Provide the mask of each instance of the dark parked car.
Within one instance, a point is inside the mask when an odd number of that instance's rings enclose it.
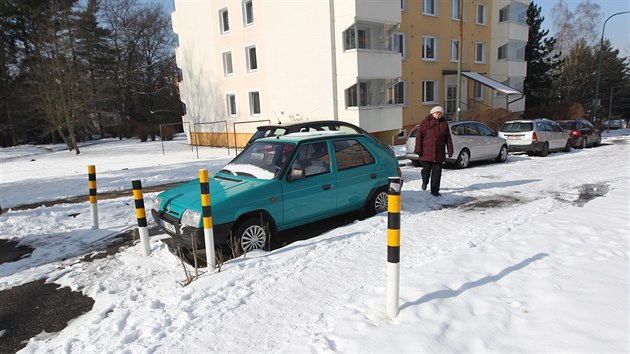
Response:
[[[384,147],[393,155],[395,155],[393,148],[390,146],[381,142],[375,138],[368,132],[361,128],[353,124],[344,121],[332,120],[319,120],[315,121],[308,121],[292,122],[281,124],[276,124],[264,125],[257,127],[257,131],[252,136],[245,146],[249,146],[253,142],[261,138],[279,136],[298,132],[339,131],[359,134],[367,136]]]
[[[601,144],[601,134],[600,130],[596,128],[587,119],[577,119],[573,120],[566,120],[558,121],[561,127],[570,133],[572,147],[578,148],[582,148],[598,146]]]

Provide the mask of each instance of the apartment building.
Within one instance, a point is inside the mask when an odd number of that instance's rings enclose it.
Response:
[[[401,58],[392,41],[392,34],[399,26],[401,14],[399,1],[277,1],[255,0],[175,0],[175,10],[172,15],[174,32],[178,35],[179,46],[176,50],[177,65],[181,70],[180,94],[186,108],[186,114],[183,118],[185,128],[194,142],[222,146],[243,146],[258,124],[323,119],[337,119],[353,123],[371,132],[398,131],[402,125],[402,94],[398,86],[401,74]]]
[[[401,32],[407,48],[403,53],[403,70],[402,79],[406,82],[410,99],[403,109],[403,125],[408,128],[416,124],[425,117],[433,106],[442,104],[448,116],[455,117],[458,107],[462,110],[473,109],[482,111],[492,108],[506,108],[514,112],[522,112],[524,108],[524,99],[521,93],[527,65],[524,60],[524,45],[527,41],[528,27],[525,22],[528,0],[464,0],[460,5],[460,0],[402,0]],[[457,77],[460,70],[459,106],[457,100]],[[459,61],[460,30],[461,34],[461,65]]]
[[[180,95],[186,109],[184,128],[192,142],[212,146],[243,146],[257,126],[270,123],[324,119],[337,119],[358,125],[390,144],[404,126],[417,123],[434,104],[444,105],[451,114],[457,108],[456,83],[459,16],[458,0],[351,0],[285,1],[261,0],[174,0],[175,9],[172,14],[173,28],[178,37],[177,64],[181,70]],[[497,0],[477,1],[463,0],[463,51],[460,105],[462,109],[500,107],[519,111],[518,101],[510,102],[518,91],[508,86],[522,84],[526,64],[518,59],[523,30],[527,41],[527,28],[519,23],[519,12],[511,9],[526,0]],[[493,53],[506,53],[499,57]]]

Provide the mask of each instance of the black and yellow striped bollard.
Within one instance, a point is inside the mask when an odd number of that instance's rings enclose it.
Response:
[[[98,213],[97,200],[96,173],[95,165],[88,165],[88,179],[89,195],[90,211],[92,223],[92,229],[99,229]]]
[[[401,190],[403,182],[401,177],[389,177],[388,204],[388,221],[387,244],[387,289],[386,312],[387,317],[392,320],[396,318],[399,312],[399,283],[400,277],[399,273],[400,251],[400,222],[401,200]]]
[[[132,180],[133,195],[134,201],[139,233],[141,245],[143,256],[149,256],[151,252],[150,247],[146,216],[143,197],[141,181],[139,180]]]
[[[204,235],[204,241],[207,266],[211,272],[216,268],[215,251],[212,219],[210,191],[209,182],[208,171],[204,169],[199,170],[202,212]]]

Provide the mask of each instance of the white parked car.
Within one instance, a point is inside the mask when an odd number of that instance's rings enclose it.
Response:
[[[565,130],[557,123],[549,119],[543,118],[529,120],[518,120],[508,121],[503,124],[499,130],[499,135],[507,140],[510,152],[526,152],[529,156],[537,155],[545,157],[550,151],[561,151],[568,152],[571,148],[571,138],[569,132]]]
[[[468,167],[469,163],[474,161],[493,160],[497,162],[505,162],[508,154],[508,146],[506,140],[500,137],[490,128],[484,124],[476,121],[451,121],[449,124],[453,143],[454,153],[452,158],[446,158],[446,162],[454,165],[459,168],[464,168]],[[413,166],[420,167],[420,163],[418,155],[414,153],[415,147],[416,136],[419,126],[416,126],[410,133],[406,143],[406,157],[412,161]]]

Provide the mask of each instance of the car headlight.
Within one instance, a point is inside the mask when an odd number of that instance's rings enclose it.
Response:
[[[159,211],[162,200],[161,198],[156,196],[153,200],[153,209],[157,211]]]
[[[184,225],[195,227],[199,227],[200,217],[200,213],[196,211],[189,209],[187,209],[183,212],[181,220],[181,224]]]

